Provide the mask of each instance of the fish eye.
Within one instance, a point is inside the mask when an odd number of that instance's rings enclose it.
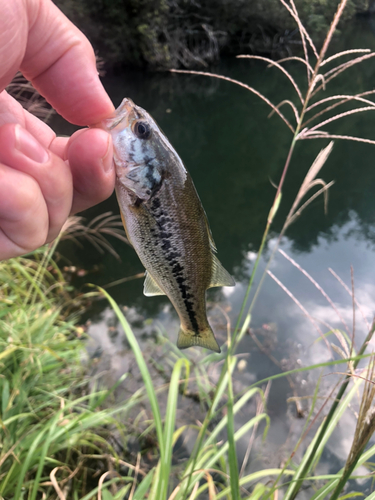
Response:
[[[137,137],[141,139],[149,139],[151,135],[151,129],[147,122],[142,121],[138,121],[134,123],[133,130]]]

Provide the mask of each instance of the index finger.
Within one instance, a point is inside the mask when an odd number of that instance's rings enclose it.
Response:
[[[56,110],[60,114],[69,121],[78,125],[88,125],[97,122],[111,114],[114,110],[113,104],[102,86],[97,71],[94,51],[88,40],[64,15],[50,0],[27,0],[29,30],[25,54],[21,66],[22,73]]]

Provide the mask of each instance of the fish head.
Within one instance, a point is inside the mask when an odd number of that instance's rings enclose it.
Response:
[[[114,161],[118,183],[135,194],[136,198],[143,201],[148,200],[159,190],[167,173],[171,158],[171,151],[174,151],[153,118],[142,108],[134,104],[131,99],[125,98],[112,117],[103,120],[99,126],[111,134],[114,148]]]

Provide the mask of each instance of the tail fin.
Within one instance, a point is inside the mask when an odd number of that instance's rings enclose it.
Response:
[[[178,334],[177,345],[178,348],[183,349],[194,346],[198,346],[206,348],[218,353],[222,352],[217,342],[213,332],[210,327],[198,333],[193,332],[195,331],[184,330],[181,326]]]

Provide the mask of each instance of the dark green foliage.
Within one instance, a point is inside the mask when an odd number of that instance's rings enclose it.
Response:
[[[163,69],[174,67],[202,67],[216,61],[223,49],[236,52],[264,52],[278,56],[291,51],[290,41],[298,42],[298,35],[295,31],[296,23],[279,0],[208,0],[204,1],[182,0],[54,0],[59,7],[88,37],[96,49],[109,66],[128,64],[137,65],[145,65],[152,68]],[[295,0],[302,22],[316,41],[326,32],[337,8],[338,0]],[[349,0],[340,23],[348,22],[356,13],[368,10],[370,0]]]
[[[111,66],[122,64],[145,64],[153,66],[164,66],[168,64],[169,57],[168,46],[162,38],[163,28],[166,23],[169,8],[166,0],[56,0],[56,4],[88,37],[101,57]]]

